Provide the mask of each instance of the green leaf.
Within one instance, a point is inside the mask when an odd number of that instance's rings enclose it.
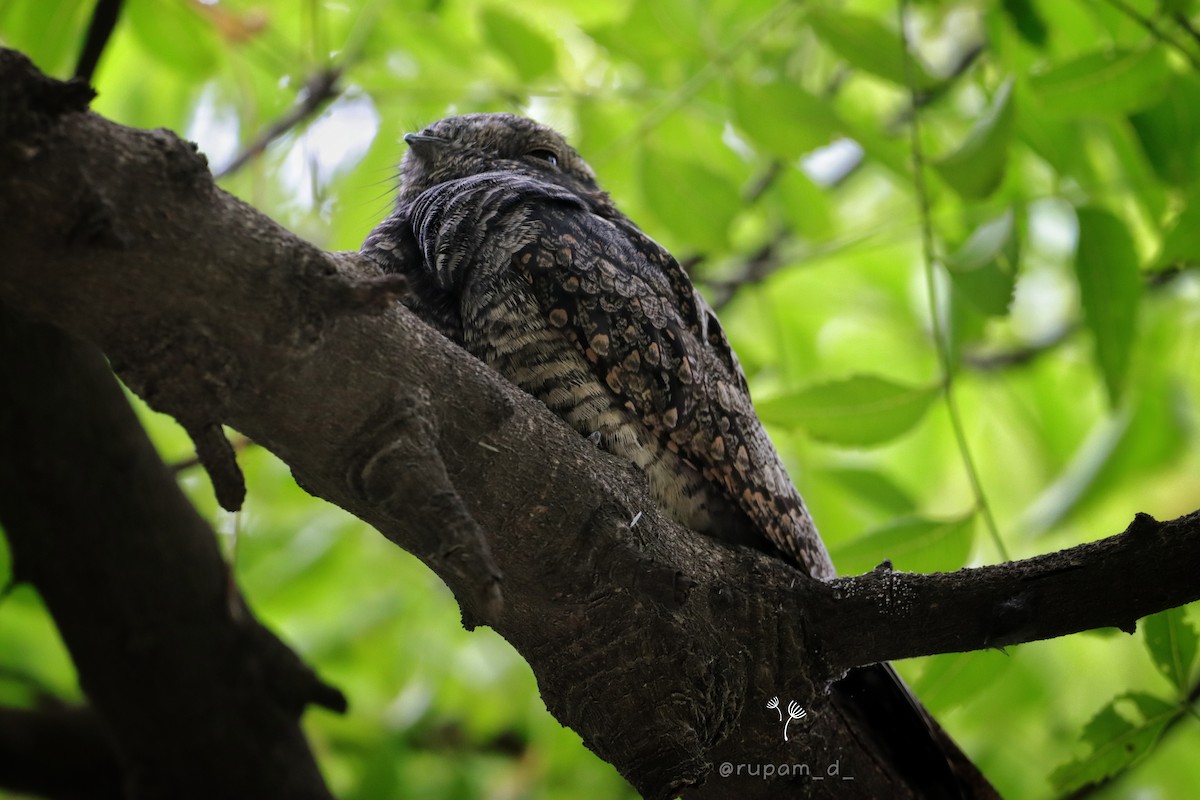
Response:
[[[1161,13],[1165,15],[1177,14],[1178,13],[1190,15],[1195,5],[1194,0],[1160,0],[1159,4]]]
[[[935,713],[945,713],[986,693],[995,686],[996,681],[1012,664],[1012,658],[999,650],[980,650],[966,652],[942,654],[929,658],[919,678],[912,683],[913,690],[920,697],[921,703]]]
[[[1179,187],[1189,187],[1200,175],[1200,77],[1190,73],[1173,75],[1168,91],[1161,101],[1130,117],[1130,121],[1145,156],[1157,175],[1164,181]]]
[[[219,51],[209,22],[183,3],[163,3],[146,0],[133,0],[124,7],[123,17],[143,48],[160,62],[173,68],[190,78],[204,78],[214,70],[218,61]]]
[[[588,32],[595,41],[607,50],[620,55],[642,68],[648,75],[663,78],[694,57],[698,59],[704,53],[703,40],[697,27],[701,17],[689,0],[656,0],[656,2],[636,2],[628,4],[628,14],[622,21],[589,27]]]
[[[20,50],[44,72],[64,78],[69,76],[82,46],[82,33],[95,4],[79,0],[41,0],[41,2],[0,2],[0,41],[4,46]]]
[[[1191,685],[1191,677],[1196,660],[1198,633],[1188,620],[1184,608],[1178,607],[1147,617],[1142,624],[1146,646],[1158,670],[1182,693],[1186,693]]]
[[[981,199],[990,195],[1001,185],[1005,172],[1009,146],[1014,125],[1014,105],[1012,101],[1013,78],[1009,78],[1000,87],[984,115],[975,123],[962,143],[955,151],[933,162],[932,165],[944,181],[961,196],[968,199]]]
[[[1125,770],[1149,750],[1158,739],[1167,723],[1186,711],[1183,707],[1144,693],[1130,692],[1115,699],[1105,706],[1085,727],[1082,740],[1091,746],[1091,753],[1060,766],[1049,777],[1058,792],[1071,792],[1091,784],[1100,782]]]
[[[843,13],[824,8],[814,8],[809,11],[807,19],[820,40],[840,55],[843,59],[856,68],[902,86],[908,86],[905,56],[899,34],[873,18]],[[937,85],[937,80],[930,75],[919,61],[913,59],[911,66],[914,88],[927,89]]]
[[[1078,447],[1065,468],[1042,492],[1026,511],[1021,527],[1033,536],[1059,527],[1062,523],[1110,500],[1115,495],[1157,474],[1188,452],[1190,431],[1187,415],[1188,405],[1174,379],[1152,375],[1140,378],[1133,404],[1097,421]],[[1152,326],[1152,337],[1142,345],[1143,352],[1160,354],[1171,346],[1163,340],[1170,331],[1156,332]]]
[[[949,360],[952,369],[957,369],[970,345],[987,341],[988,321],[989,317],[979,309],[978,305],[967,297],[957,284],[952,283],[948,298],[949,304],[946,320],[946,328]]]
[[[1200,263],[1200,195],[1194,194],[1189,198],[1185,207],[1166,229],[1160,250],[1154,261],[1155,266],[1161,269],[1182,265]]]
[[[700,161],[684,158],[647,145],[641,152],[641,187],[644,198],[656,217],[681,240],[697,250],[724,248],[730,221],[742,209],[738,191],[727,179]]]
[[[1151,106],[1163,96],[1171,74],[1164,47],[1148,47],[1136,50],[1122,49],[1096,51],[1029,77],[1029,85],[1043,112],[1057,116],[1096,115],[1126,113]]]
[[[775,79],[767,82],[739,81],[731,85],[731,104],[737,125],[753,142],[772,154],[790,159],[825,145],[838,135],[843,127],[828,101],[810,93],[794,82]]]
[[[1111,405],[1116,406],[1122,396],[1135,334],[1142,284],[1133,242],[1125,225],[1116,217],[1102,208],[1078,208],[1079,236],[1075,264],[1085,322],[1095,341],[1095,359],[1103,376]]]
[[[969,557],[974,537],[974,513],[960,518],[941,520],[916,517],[893,522],[833,549],[831,556],[839,571],[846,574],[857,574],[869,571],[885,559],[890,559],[894,569],[922,573],[945,572],[960,569]]]
[[[794,166],[784,168],[769,190],[766,201],[770,206],[797,235],[820,241],[831,236],[835,228],[831,210],[831,199],[829,194],[815,183],[800,169]]]
[[[912,513],[916,508],[916,503],[912,496],[884,473],[866,469],[842,468],[827,471],[827,475],[863,502],[873,505],[886,513],[897,516]]]
[[[522,80],[530,81],[551,72],[556,64],[556,54],[553,44],[540,33],[521,19],[497,7],[491,6],[483,11],[482,20],[484,33],[489,43],[505,56],[514,66]]]
[[[1045,45],[1048,32],[1046,23],[1031,0],[1003,0],[1003,10],[1022,39],[1034,46],[1040,48]]]
[[[982,224],[972,233],[963,246],[945,259],[945,265],[955,286],[979,311],[989,315],[1005,315],[1012,298],[1015,285],[1018,245],[1013,213],[1011,208],[1001,216]]]
[[[937,385],[915,386],[900,384],[876,376],[860,375],[807,387],[798,391],[768,399],[757,405],[760,418],[769,423],[802,428],[813,438],[848,447],[867,447],[879,445],[901,436],[916,425],[940,393]]]

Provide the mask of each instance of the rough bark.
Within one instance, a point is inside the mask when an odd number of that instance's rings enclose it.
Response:
[[[0,509],[0,515],[11,550],[14,581],[32,583],[54,617],[100,725],[66,727],[89,716],[55,716],[56,731],[32,724],[49,718],[0,715],[0,734],[10,745],[0,757],[0,784],[31,786],[49,793],[82,768],[98,781],[85,796],[104,795],[105,753],[96,740],[105,737],[120,766],[123,794],[130,799],[240,797],[329,798],[298,725],[300,713],[312,701],[341,708],[345,700],[322,685],[298,657],[256,621],[233,586],[211,530],[187,500],[145,434],[100,352],[48,325],[29,322],[0,304]],[[29,752],[34,734],[55,747],[41,758],[55,769],[40,770]]]
[[[213,186],[201,156],[166,132],[130,131],[89,113],[67,88],[47,82],[9,51],[0,62],[0,299],[100,346],[129,387],[200,433],[226,422],[279,455],[306,489],[349,510],[428,564],[456,593],[468,625],[486,621],[530,661],[548,708],[649,798],[666,798],[691,785],[687,797],[846,796],[849,776],[856,796],[911,796],[896,771],[825,699],[826,682],[851,665],[887,658],[1009,644],[1106,624],[1128,625],[1138,616],[1200,597],[1199,583],[1174,567],[1197,556],[1196,515],[1154,531],[1132,548],[1127,538],[1069,551],[1057,568],[1039,560],[943,576],[908,576],[882,571],[820,585],[766,555],[730,549],[690,533],[655,512],[640,474],[575,435],[545,409],[396,306],[377,313],[389,286],[356,255],[323,253]],[[1144,587],[1123,605],[1099,577],[1122,569],[1136,549]],[[809,716],[790,727],[788,743],[767,700],[805,705]],[[767,765],[806,765],[808,774],[762,777]],[[219,475],[230,468],[219,454],[208,460]],[[954,626],[934,623],[946,611],[958,613]],[[1069,591],[1071,610],[1047,601]],[[954,609],[956,597],[971,597],[970,609]]]
[[[89,709],[55,707],[35,710],[17,709],[0,709],[0,787],[19,793],[55,800],[124,800],[123,785],[125,771],[113,746],[112,739],[99,717]]]

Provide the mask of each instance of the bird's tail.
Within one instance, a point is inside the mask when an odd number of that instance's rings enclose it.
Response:
[[[915,797],[936,800],[999,800],[1000,796],[978,769],[940,726],[917,701],[889,664],[877,664],[852,670],[831,688],[832,700],[846,713],[860,722],[858,729],[875,740],[875,751],[892,761],[891,770],[905,779]]]

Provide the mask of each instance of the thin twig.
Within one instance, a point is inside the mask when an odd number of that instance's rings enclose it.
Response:
[[[744,199],[747,205],[757,202],[774,184],[787,168],[784,162],[779,159],[772,159],[762,173],[756,177],[744,193]]]
[[[760,283],[790,261],[780,252],[791,237],[790,231],[782,229],[757,250],[748,256],[736,275],[730,279],[706,282],[713,290],[712,305],[714,309],[719,311],[731,301],[737,289],[745,285]]]
[[[192,456],[170,464],[169,467],[174,473],[179,473],[195,467],[200,466],[201,462],[198,456]],[[233,437],[231,444],[235,452],[240,452],[245,449],[254,445],[255,443],[246,437],[242,436]]]
[[[964,75],[986,50],[986,45],[982,40],[972,43],[957,54],[957,59],[951,69],[934,86],[915,92],[913,101],[909,106],[901,108],[893,118],[888,121],[886,128],[890,133],[908,124],[915,110],[926,107],[944,95],[958,78]]]
[[[1154,38],[1183,55],[1196,70],[1200,71],[1200,58],[1193,52],[1172,37],[1158,26],[1154,20],[1146,16],[1122,0],[1103,0],[1103,1],[1141,26]]]
[[[1172,18],[1193,40],[1200,44],[1200,31],[1194,25],[1186,13],[1182,12],[1176,12]]]
[[[451,754],[468,755],[487,754],[511,758],[520,758],[529,751],[528,737],[516,729],[505,729],[481,739],[472,735],[458,722],[447,722],[435,727],[415,730],[408,738],[408,744],[415,749]]]
[[[81,52],[73,76],[91,84],[95,70],[112,34],[119,17],[123,0],[98,0],[92,15]]]
[[[1038,341],[1010,349],[990,352],[968,352],[963,355],[963,364],[980,371],[993,371],[1010,367],[1024,365],[1064,343],[1079,328],[1075,324],[1064,325]]]
[[[306,80],[305,89],[296,105],[278,120],[269,126],[229,164],[216,174],[217,179],[222,179],[237,171],[262,153],[274,141],[302,122],[313,116],[340,92],[339,80],[343,71],[342,67],[335,66],[322,69]]]
[[[1040,340],[1021,346],[1010,349],[990,352],[978,351],[964,353],[962,359],[964,364],[979,371],[990,371],[1024,365],[1068,341],[1079,329],[1078,324],[1065,324]],[[1145,272],[1142,277],[1144,284],[1150,292],[1169,285],[1186,271],[1181,267],[1168,267],[1152,272]]]
[[[1177,263],[1147,273],[1144,279],[1147,287],[1152,290],[1168,286],[1187,273],[1196,270],[1200,265],[1193,263]]]
[[[941,373],[942,392],[964,467],[974,494],[976,507],[983,517],[989,533],[1002,558],[1006,561],[1011,559],[1000,535],[973,459],[953,388],[953,370],[949,351],[941,321],[936,283],[934,246],[929,199],[924,177],[924,158],[920,140],[920,115],[917,107],[918,99],[905,23],[907,0],[900,0],[898,7],[900,40],[912,111],[910,128],[914,183],[920,221],[926,290],[934,342]]]

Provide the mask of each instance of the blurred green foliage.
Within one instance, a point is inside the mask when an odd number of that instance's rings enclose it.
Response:
[[[217,171],[291,109],[322,69],[344,69],[336,97],[222,182],[225,187],[326,249],[354,249],[387,210],[405,133],[454,111],[509,110],[532,115],[567,132],[624,210],[692,267],[698,283],[715,300],[778,444],[842,568],[859,571],[891,557],[898,569],[945,570],[998,560],[944,400],[951,386],[982,489],[1009,554],[1021,558],[1121,531],[1137,510],[1168,519],[1200,506],[1200,272],[1200,42],[1193,0],[953,0],[911,3],[905,19],[914,60],[904,59],[895,0],[531,0],[518,6],[491,0],[129,0],[95,77],[97,112],[130,126],[169,128],[197,141]],[[417,562],[350,517],[305,495],[275,458],[252,446],[241,454],[251,493],[237,525],[237,575],[256,611],[352,700],[348,717],[310,712],[307,726],[331,785],[341,798],[619,798],[633,792],[544,711],[533,676],[509,646],[488,630],[463,632],[451,594]],[[1194,614],[1188,608],[1157,616],[1135,637],[1093,633],[996,652],[950,654],[898,666],[1006,797],[1051,797],[1124,771],[1099,797],[1187,797],[1200,781],[1194,754],[1200,731],[1184,700],[1196,683]],[[22,586],[0,603],[0,703],[30,704],[42,693],[78,698],[71,667],[36,596]],[[27,52],[44,71],[66,78],[79,52],[93,3],[80,0],[0,1],[0,42]],[[191,445],[172,421],[141,409],[167,460],[186,459]],[[227,531],[202,474],[186,469],[180,478],[195,502]],[[916,89],[926,189],[922,198],[913,181],[911,90]],[[927,283],[921,204],[927,203],[935,272]],[[931,335],[931,307],[944,334],[943,359]]]

